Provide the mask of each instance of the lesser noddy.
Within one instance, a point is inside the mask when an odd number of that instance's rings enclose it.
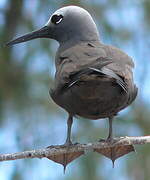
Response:
[[[131,104],[135,99],[137,95],[137,88],[134,83],[132,69],[134,68],[134,64],[131,58],[126,53],[115,47],[103,44],[100,40],[97,28],[90,14],[83,8],[76,6],[66,6],[55,11],[43,28],[20,37],[7,43],[9,46],[27,41],[38,38],[48,38],[56,40],[59,42],[59,47],[57,51],[55,60],[56,64],[55,87],[49,92],[54,102],[66,110],[69,114],[67,124],[68,128],[66,141],[65,145],[69,145],[72,144],[71,139],[71,129],[74,116],[80,116],[84,118],[96,120],[96,119],[107,118],[109,119],[109,134],[106,141],[112,141],[112,125],[113,117],[117,115],[117,113]]]

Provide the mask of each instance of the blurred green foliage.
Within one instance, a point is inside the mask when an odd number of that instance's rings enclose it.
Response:
[[[25,150],[55,144],[63,143],[65,136],[65,123],[66,116],[64,112],[53,103],[48,94],[48,90],[52,87],[54,74],[54,60],[57,44],[51,40],[37,40],[10,48],[3,46],[7,41],[16,36],[33,30],[42,26],[48,19],[51,13],[62,6],[69,5],[80,5],[89,11],[93,16],[100,30],[100,38],[106,43],[112,44],[125,50],[130,55],[134,56],[137,67],[135,71],[136,80],[139,88],[139,94],[136,103],[118,117],[114,123],[114,129],[116,129],[116,135],[130,135],[134,136],[141,135],[148,135],[150,128],[150,102],[146,94],[149,81],[149,48],[150,38],[149,34],[150,28],[150,0],[145,0],[139,1],[104,0],[100,1],[96,0],[64,0],[60,1],[52,0],[38,1],[22,0],[7,0],[0,4],[0,93],[0,113],[1,131],[0,136],[3,137],[1,133],[4,132],[6,138],[8,132],[9,142],[0,138],[0,150],[3,152],[9,152]],[[139,180],[149,180],[150,174],[149,168],[150,164],[150,146],[136,146],[138,152],[137,155],[130,155],[123,159],[114,171],[109,161],[105,161],[101,156],[92,153],[77,160],[73,167],[69,168],[69,172],[66,176],[62,176],[59,167],[51,174],[48,168],[54,164],[47,161],[26,160],[14,162],[10,167],[12,172],[8,178],[7,173],[2,180],[13,179],[11,180],[36,179],[61,179],[72,180],[76,179],[87,180],[106,180],[111,178]],[[100,137],[104,137],[107,133],[107,128],[104,121],[91,122],[80,119],[75,121],[74,130],[74,139],[80,142],[87,142],[94,141]],[[50,166],[46,169],[43,163]],[[42,175],[43,170],[48,176]],[[10,162],[6,162],[8,167]],[[133,21],[137,24],[135,27]],[[3,165],[1,163],[0,170]],[[30,174],[30,179],[27,174]]]

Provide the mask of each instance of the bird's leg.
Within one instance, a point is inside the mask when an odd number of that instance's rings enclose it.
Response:
[[[133,145],[129,145],[125,146],[124,145],[121,145],[117,146],[113,146],[107,147],[103,149],[95,149],[95,151],[103,155],[112,160],[113,166],[114,168],[114,163],[116,159],[120,157],[133,151],[134,151],[134,149]],[[109,134],[106,140],[102,139],[101,138],[99,142],[104,142],[109,145],[114,145],[116,141],[113,139],[112,125],[113,117],[114,116],[110,117],[109,118]]]
[[[61,163],[64,167],[64,172],[65,174],[66,167],[69,163],[81,156],[81,155],[85,153],[83,151],[79,152],[71,152],[69,151],[72,145],[73,145],[71,141],[71,129],[73,121],[73,116],[70,114],[69,114],[67,122],[67,136],[65,144],[62,146],[65,146],[67,150],[67,152],[61,155],[59,155],[59,158],[62,160]]]
[[[73,117],[70,113],[67,121],[67,136],[66,140],[65,145],[71,145],[72,144],[71,139],[71,129],[73,121]]]
[[[108,139],[106,140],[111,142],[113,138],[113,128],[112,127],[113,117],[109,117],[109,134],[107,138]]]
[[[109,117],[109,134],[106,140],[108,142],[112,143],[113,137],[113,128],[112,127],[113,117]],[[115,147],[112,147],[108,148],[108,150],[110,154],[108,155],[110,155],[110,159],[112,160],[113,167],[114,169],[114,164],[116,157],[117,153]]]

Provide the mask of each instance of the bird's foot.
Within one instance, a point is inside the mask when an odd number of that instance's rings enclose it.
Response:
[[[114,169],[114,163],[116,159],[125,155],[133,151],[133,152],[135,151],[133,145],[128,145],[124,146],[124,145],[115,146],[115,141],[116,142],[113,138],[108,136],[108,138],[106,139],[100,139],[99,142],[104,142],[105,144],[105,142],[111,145],[114,144],[114,146],[110,147],[108,147],[101,149],[95,149],[93,150],[103,155],[112,160],[113,166]]]
[[[63,145],[63,146],[67,146],[68,147],[73,145],[72,141],[70,140],[66,140],[66,141]]]
[[[99,142],[104,142],[109,143],[113,143],[113,138],[102,139],[102,138],[97,141]]]
[[[62,153],[63,159],[63,160],[62,164],[64,168],[64,173],[65,173],[67,165],[71,162],[79,157],[84,154],[84,151],[78,152],[69,152],[69,151],[71,147],[76,145],[80,143],[72,143],[72,141],[70,140],[66,140],[66,142],[62,145],[65,147],[66,147],[68,152],[63,154]]]
[[[58,149],[62,148],[62,149],[64,148],[66,152],[61,154],[51,156],[47,157],[49,159],[53,161],[62,165],[63,165],[64,169],[64,174],[66,169],[66,168],[69,163],[71,163],[71,162],[79,157],[84,154],[84,151],[76,152],[72,152],[70,151],[71,147],[76,145],[80,143],[74,143],[74,144],[69,140],[70,141],[65,140],[67,141],[62,145],[58,146]],[[49,148],[57,148],[57,146],[48,146],[50,147],[46,147]]]

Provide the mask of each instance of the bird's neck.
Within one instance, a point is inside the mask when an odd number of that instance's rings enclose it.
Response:
[[[100,43],[100,42],[99,38],[95,39],[87,40],[82,40],[78,39],[74,40],[75,39],[67,41],[59,42],[59,50],[63,51],[67,49],[77,45],[77,44],[86,43],[92,42],[90,43],[94,42],[94,43],[96,42]]]
[[[90,23],[84,23],[79,25],[81,26],[74,27],[73,31],[71,27],[70,31],[68,26],[68,32],[60,36],[59,35],[59,40],[58,40],[61,47],[63,46],[68,47],[73,46],[82,42],[89,42],[96,41],[100,41],[99,33],[96,26],[94,22],[93,21]]]

